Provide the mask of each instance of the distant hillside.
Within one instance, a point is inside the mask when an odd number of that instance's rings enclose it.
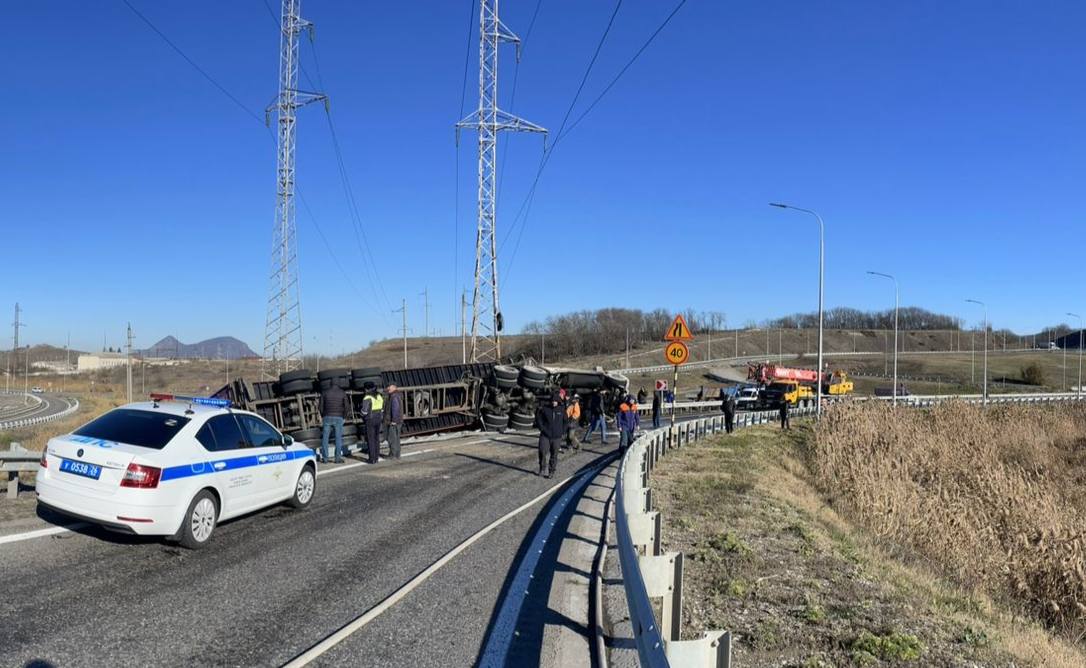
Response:
[[[191,344],[182,343],[172,336],[167,336],[159,341],[149,348],[141,351],[147,357],[161,357],[181,359],[193,358],[202,359],[229,359],[233,360],[245,358],[257,357],[257,353],[253,351],[243,342],[233,337],[218,337]]]
[[[37,362],[59,362],[66,360],[66,353],[65,348],[42,344],[30,346],[30,364],[33,365]],[[8,359],[11,354],[10,350],[0,351],[0,370],[6,370],[8,366]],[[25,362],[25,349],[21,346],[16,358],[16,366],[21,369]],[[74,365],[81,352],[73,349],[68,357]]]

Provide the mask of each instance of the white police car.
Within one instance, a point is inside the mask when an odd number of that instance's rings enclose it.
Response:
[[[106,413],[69,434],[50,439],[40,461],[36,486],[39,503],[56,511],[112,529],[144,535],[167,535],[190,549],[205,546],[220,521],[285,501],[298,508],[309,506],[316,488],[316,465],[314,453],[255,414],[230,409],[226,400],[152,393],[153,402],[131,403]]]

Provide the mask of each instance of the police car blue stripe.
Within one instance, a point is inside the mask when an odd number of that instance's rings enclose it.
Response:
[[[299,459],[315,458],[313,451],[307,450],[290,450],[260,455],[255,455],[225,459],[209,460],[165,468],[162,472],[161,479],[162,483],[169,480],[235,470]]]

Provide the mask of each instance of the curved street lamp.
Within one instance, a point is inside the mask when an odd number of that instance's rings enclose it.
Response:
[[[896,277],[888,274],[869,270],[867,274],[886,278],[892,280],[894,284],[895,294],[894,329],[893,381],[892,404],[896,406],[898,394],[898,331],[899,295],[899,286]]]
[[[818,356],[817,360],[818,368],[818,379],[816,391],[816,418],[820,418],[822,407],[823,353],[823,314],[824,292],[824,224],[820,215],[812,210],[781,203],[770,203],[770,206],[785,209],[790,209],[810,214],[817,219],[819,227],[819,285],[818,308]]]

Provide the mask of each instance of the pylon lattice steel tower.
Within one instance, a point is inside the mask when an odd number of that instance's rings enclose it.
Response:
[[[278,374],[299,367],[303,351],[298,269],[297,264],[295,193],[296,108],[317,101],[328,102],[324,94],[298,90],[299,60],[299,33],[307,29],[312,39],[312,24],[300,18],[301,0],[282,0],[279,91],[276,101],[266,109],[266,114],[277,113],[277,195],[276,218],[273,236],[271,282],[267,310],[262,375]]]
[[[521,41],[498,18],[498,0],[480,0],[479,108],[457,124],[457,128],[475,128],[478,133],[478,204],[475,279],[472,304],[471,361],[500,361],[502,320],[499,297],[497,247],[495,234],[497,137],[500,130],[507,130],[546,133],[544,128],[498,109],[498,47],[503,41],[516,44],[518,61]]]

